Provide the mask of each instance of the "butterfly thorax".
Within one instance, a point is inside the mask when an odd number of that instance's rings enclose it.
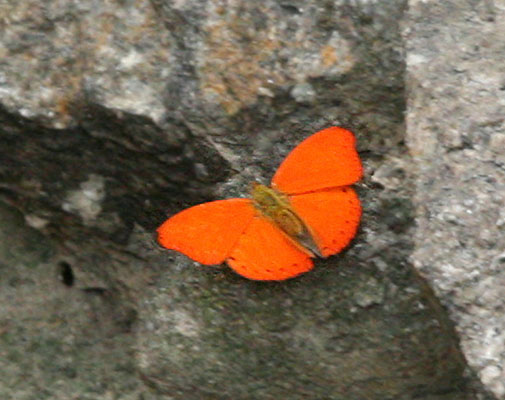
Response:
[[[306,225],[293,209],[287,196],[270,187],[255,182],[252,184],[251,195],[254,206],[260,213],[271,221],[305,250],[319,255],[319,251]]]

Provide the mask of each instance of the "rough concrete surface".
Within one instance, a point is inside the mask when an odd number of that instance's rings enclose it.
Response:
[[[145,399],[323,399],[342,400],[381,399],[465,400],[503,398],[503,240],[504,156],[502,56],[503,6],[500,2],[463,1],[457,2],[333,0],[251,2],[246,0],[0,1],[0,399]],[[345,252],[317,263],[314,271],[287,282],[253,282],[237,276],[225,266],[203,267],[178,254],[161,249],[154,240],[154,230],[167,216],[202,201],[245,195],[250,180],[268,181],[287,152],[308,135],[333,124],[355,131],[366,177],[356,187],[364,208],[359,235]]]

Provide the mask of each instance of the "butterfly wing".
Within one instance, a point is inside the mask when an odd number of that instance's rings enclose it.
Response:
[[[220,200],[201,204],[182,211],[165,221],[158,229],[158,242],[164,247],[178,251],[198,262],[209,265],[222,263],[230,254],[242,234],[254,218],[255,211],[250,199],[237,199]]]
[[[334,187],[349,185],[359,180],[362,175],[362,166],[355,145],[354,135],[349,131],[339,127],[330,127],[314,134],[303,141],[287,156],[278,169],[272,180],[272,185],[283,193],[290,194],[304,193]]]
[[[361,209],[360,202],[356,193],[351,187],[339,187],[326,190],[303,194],[290,196],[290,203],[296,213],[305,223],[308,227],[322,255],[326,257],[339,252],[349,243],[356,234],[361,215]]]
[[[309,270],[313,267],[312,261],[307,253],[303,251],[293,243],[291,239],[264,217],[256,216],[240,237],[227,262],[232,269],[239,274],[247,278],[255,280],[283,280],[294,277]]]

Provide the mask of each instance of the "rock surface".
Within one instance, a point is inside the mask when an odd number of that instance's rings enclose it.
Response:
[[[412,256],[414,264],[428,280],[447,309],[461,338],[461,345],[469,364],[478,374],[483,383],[499,398],[505,398],[505,211],[505,66],[502,61],[505,54],[505,45],[502,39],[505,35],[505,3],[458,1],[438,3],[411,2],[406,32],[408,84],[407,138],[409,149],[412,153],[417,173],[415,198],[417,227],[415,234],[415,250]]]
[[[407,1],[288,1],[284,2],[145,0],[25,1],[0,3],[0,269],[0,368],[0,397],[7,399],[221,399],[489,399],[501,397],[500,375],[503,370],[503,313],[498,312],[504,240],[498,233],[505,217],[497,202],[503,198],[503,149],[500,86],[485,86],[499,76],[500,5],[474,7],[465,1],[448,7],[412,1],[406,16]],[[315,270],[299,278],[278,284],[247,281],[224,267],[203,267],[157,246],[152,233],[166,216],[198,202],[244,194],[251,179],[268,181],[281,159],[300,141],[318,129],[338,124],[355,131],[366,177],[357,187],[365,211],[357,238],[345,253],[317,262]],[[464,50],[449,47],[453,31]],[[478,21],[483,33],[473,37],[470,25]],[[485,34],[497,37],[484,46]],[[489,336],[474,334],[476,326]]]

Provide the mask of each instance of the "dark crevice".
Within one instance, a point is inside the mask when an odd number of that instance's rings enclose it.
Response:
[[[68,262],[64,261],[62,261],[58,264],[59,274],[59,278],[60,280],[64,285],[68,287],[72,287],[74,285],[75,279],[73,271],[71,266]]]

